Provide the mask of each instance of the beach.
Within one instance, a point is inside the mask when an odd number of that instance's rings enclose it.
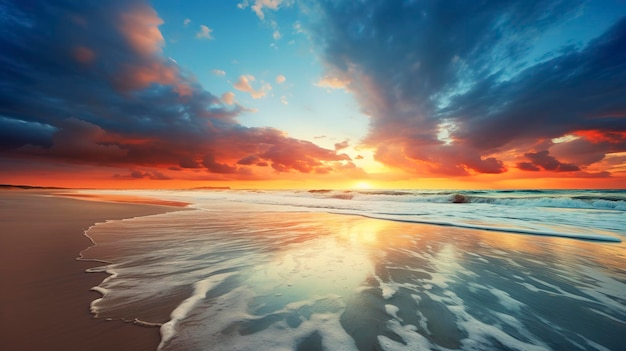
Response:
[[[94,319],[89,310],[90,302],[99,297],[98,293],[90,290],[108,276],[104,274],[85,273],[87,269],[101,264],[96,262],[77,261],[78,253],[92,244],[82,233],[96,222],[162,213],[181,208],[158,205],[89,201],[51,196],[53,191],[27,190],[1,190],[0,195],[0,267],[2,286],[0,293],[0,347],[6,351],[56,350],[155,350],[159,342],[159,328],[142,327],[119,321],[108,321],[104,319]]]
[[[2,341],[11,350],[67,349],[72,350],[361,350],[615,350],[621,347],[626,329],[626,247],[623,241],[625,195],[624,191],[463,191],[301,191],[221,190],[197,191],[138,191],[93,190],[65,192],[2,191],[2,280],[9,283],[2,291]]]

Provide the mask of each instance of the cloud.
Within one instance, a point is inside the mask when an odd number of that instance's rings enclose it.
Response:
[[[314,84],[319,87],[333,89],[347,89],[348,85],[350,84],[350,80],[344,80],[336,77],[324,76],[318,82]]]
[[[608,153],[626,151],[626,101],[621,94],[626,88],[626,17],[620,20],[594,40],[579,45],[560,48],[541,58],[535,56],[534,46],[544,34],[582,13],[584,2],[575,0],[482,2],[450,1],[393,2],[380,0],[363,3],[320,1],[315,9],[316,20],[307,23],[309,31],[329,73],[315,85],[328,88],[344,88],[354,94],[364,114],[370,117],[369,135],[363,140],[364,146],[376,149],[376,160],[419,175],[470,175],[480,173],[502,173],[513,167],[554,171],[572,170],[583,165],[575,160],[561,162],[554,170],[548,169],[523,155],[545,150],[557,156],[585,141],[593,145],[593,154],[585,155],[589,167]],[[544,148],[535,148],[538,143],[568,134],[578,135],[581,141],[569,141],[559,144],[547,143]]]
[[[92,63],[95,59],[96,55],[92,50],[85,46],[77,46],[73,48],[73,55],[75,60],[83,64],[88,64]]]
[[[256,164],[260,162],[260,160],[259,156],[255,155],[249,155],[237,161],[237,164],[244,165],[251,165]]]
[[[350,161],[350,158],[344,154],[336,154],[335,152],[321,148],[310,142],[290,138],[286,138],[273,145],[264,152],[258,155],[260,158],[271,161],[271,167],[278,172],[288,172],[294,170],[305,173],[324,171],[329,167],[319,160],[338,161]]]
[[[141,55],[147,56],[163,52],[161,51],[164,44],[164,39],[158,27],[163,22],[152,8],[144,3],[134,2],[128,5],[128,11],[117,15],[115,21],[117,22],[118,28],[124,35],[125,38],[135,52]]]
[[[300,21],[296,21],[293,25],[293,29],[295,33],[304,33],[304,31],[302,25]]]
[[[179,160],[179,167],[173,166],[176,170],[180,170],[182,168],[193,169],[197,169],[202,168],[201,164],[198,160],[194,159],[192,159],[190,155],[190,157],[181,156]]]
[[[233,85],[234,88],[240,91],[249,93],[254,99],[258,99],[264,97],[272,88],[269,83],[265,83],[258,89],[254,89],[250,83],[256,80],[254,76],[250,75],[241,75],[237,81]]]
[[[32,156],[39,156],[41,155],[50,156],[69,161],[77,159],[86,160],[90,163],[106,163],[117,159],[126,157],[128,151],[121,148],[108,140],[115,137],[107,134],[105,130],[98,126],[89,122],[72,118],[57,121],[55,131],[52,135],[52,143],[46,148],[41,148],[31,144],[27,144],[21,148],[22,153]]]
[[[281,74],[276,77],[276,83],[278,84],[282,84],[286,81],[286,77],[283,75]]]
[[[205,25],[200,25],[200,31],[196,33],[196,37],[200,39],[214,40],[212,39],[214,39],[212,35],[211,34],[213,31],[214,30]]]
[[[575,165],[566,163],[560,163],[557,159],[550,155],[548,150],[544,150],[537,152],[533,153],[533,152],[526,153],[523,155],[531,161],[518,163],[518,168],[522,170],[533,171],[539,171],[541,168],[548,171],[563,172],[571,172],[580,171],[579,167]]]
[[[252,7],[251,8],[261,20],[265,20],[265,13],[262,11],[265,9],[269,9],[274,11],[278,10],[280,6],[284,3],[284,0],[254,0],[251,6],[250,5],[250,1],[245,0],[237,5],[239,9],[244,9],[248,7]]]
[[[192,22],[191,19],[187,18],[183,21],[183,25],[186,27]]]
[[[248,128],[239,124],[236,119],[245,108],[235,102],[232,95],[227,93],[219,97],[203,89],[195,78],[184,73],[175,62],[162,55],[163,38],[158,27],[163,22],[145,0],[118,0],[72,3],[42,0],[40,6],[33,7],[22,1],[8,1],[3,4],[3,19],[0,23],[0,31],[12,35],[0,36],[0,60],[3,64],[3,80],[0,86],[0,158],[46,165],[83,165],[120,168],[117,179],[163,179],[168,177],[160,171],[171,170],[213,173],[221,179],[248,179],[268,176],[267,167],[269,163],[282,172],[309,172],[326,167],[338,172],[332,165],[337,162],[347,162],[346,156],[310,143],[291,138],[278,130],[270,128]],[[258,157],[258,162],[248,165],[236,163],[252,154]],[[268,85],[248,92],[260,97],[270,89]],[[95,55],[90,58],[76,51],[80,47],[86,48]]]
[[[228,105],[233,105],[235,102],[235,94],[231,92],[226,92],[221,96],[221,100]]]
[[[219,76],[225,76],[226,74],[226,72],[222,70],[216,69],[214,69],[211,71],[214,75]]]
[[[120,74],[112,78],[114,83],[119,89],[127,91],[141,89],[148,87],[153,84],[168,85],[175,86],[176,90],[181,96],[189,92],[189,88],[187,84],[179,79],[179,71],[174,61],[170,62],[153,61],[140,64],[128,64],[122,65]]]
[[[8,118],[0,116],[0,150],[9,150],[18,148],[27,145],[35,145],[40,147],[49,148],[52,144],[52,137],[57,129],[51,125],[38,122],[31,122],[16,118]]]
[[[274,40],[279,40],[281,38],[281,34],[279,30],[274,30],[273,34],[272,36]]]
[[[131,170],[130,173],[124,175],[116,174],[112,177],[122,179],[131,179],[129,180],[138,179],[164,180],[170,180],[171,178],[158,171],[151,171]]]
[[[224,174],[232,174],[238,172],[238,168],[234,166],[229,165],[225,163],[221,163],[216,161],[214,155],[208,153],[204,158],[202,163],[204,167],[206,167],[209,171],[213,173]]]
[[[349,143],[349,139],[348,141],[347,139],[343,141],[338,143],[335,143],[334,147],[336,151],[344,149],[350,146]]]
[[[240,9],[244,9],[248,7],[249,7],[249,1],[247,0],[243,0],[242,2],[237,4],[237,7]]]

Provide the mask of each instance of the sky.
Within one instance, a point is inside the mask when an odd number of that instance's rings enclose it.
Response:
[[[179,188],[221,186],[236,188],[437,188],[441,189],[568,188],[624,188],[626,184],[626,0],[475,1],[402,0],[351,1],[309,0],[112,0],[108,1],[36,0],[0,0],[0,183],[72,187],[137,188]]]

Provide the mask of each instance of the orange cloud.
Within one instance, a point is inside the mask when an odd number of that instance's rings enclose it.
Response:
[[[177,66],[172,63],[159,61],[154,61],[137,64],[125,64],[120,72],[114,79],[117,87],[123,91],[138,90],[146,88],[153,84],[158,84],[166,86],[171,86],[173,91],[180,96],[189,96],[193,94],[193,88],[180,76],[180,72]]]
[[[56,29],[42,37],[42,33],[13,23],[11,30],[19,34],[0,41],[18,38],[23,49],[18,55],[0,51],[0,59],[7,62],[11,77],[25,77],[6,81],[6,99],[12,102],[0,117],[0,165],[14,174],[24,174],[14,166],[19,165],[24,171],[50,169],[52,173],[71,168],[91,175],[92,168],[99,168],[108,174],[108,179],[124,184],[128,182],[148,182],[168,179],[198,181],[257,180],[275,179],[278,171],[282,177],[297,181],[303,172],[309,176],[343,177],[354,170],[348,156],[306,141],[291,138],[281,131],[270,128],[248,128],[239,124],[236,118],[245,108],[238,104],[232,91],[218,97],[203,89],[197,82],[183,74],[176,62],[162,55],[163,37],[158,29],[162,21],[144,0],[124,0],[117,2],[80,2],[73,4],[60,2],[54,6],[37,8],[31,15],[44,26]],[[235,83],[235,87],[257,98],[265,96],[272,87],[266,82],[257,82],[252,75],[244,75]],[[68,21],[64,15],[79,13],[84,22]],[[57,64],[68,60],[68,55],[72,62],[90,63],[97,59],[98,64]],[[58,76],[64,77],[63,84],[58,84]],[[95,176],[102,183],[102,172]],[[282,75],[276,80],[283,83]],[[31,81],[39,82],[35,88]],[[52,71],[57,74],[40,74]]]
[[[227,92],[223,94],[222,94],[221,98],[223,102],[229,105],[233,105],[235,102],[235,94],[232,92]]]
[[[626,142],[626,132],[622,131],[612,131],[590,130],[579,130],[572,133],[573,134],[582,137],[591,142],[594,143],[606,142],[611,143],[622,143]]]
[[[254,89],[251,84],[251,82],[255,81],[255,77],[251,75],[241,75],[237,81],[233,85],[234,88],[240,91],[249,93],[254,99],[258,99],[265,96],[272,88],[270,84],[268,83],[263,84],[259,89]]]
[[[129,3],[129,8],[118,15],[116,24],[120,33],[136,56],[134,57],[129,56],[119,63],[120,70],[113,79],[116,86],[123,91],[142,89],[154,84],[169,85],[180,96],[186,96],[191,95],[193,90],[181,75],[174,61],[168,60],[161,56],[164,39],[158,27],[164,22],[149,5],[141,2]],[[80,55],[84,59],[88,58],[88,53],[81,49]]]
[[[153,83],[156,83],[164,85],[172,85],[178,81],[178,70],[173,66],[167,66],[159,62],[152,62],[145,65],[127,65],[124,70],[124,74],[120,77],[120,82],[121,86],[127,89],[139,89],[144,88]]]
[[[120,14],[120,30],[127,40],[133,50],[140,55],[153,55],[161,52],[164,44],[164,39],[158,27],[163,24],[163,20],[159,18],[155,10],[146,4],[137,3],[130,9]]]
[[[265,14],[263,11],[264,7],[275,11],[279,9],[280,6],[283,2],[283,0],[253,0],[253,5],[252,3],[251,8],[257,15],[261,20],[265,20]],[[252,0],[244,0],[237,5],[241,10],[247,8]]]
[[[346,79],[342,79],[335,77],[328,76],[324,76],[315,84],[316,86],[325,88],[334,89],[346,89],[350,83],[350,80]]]

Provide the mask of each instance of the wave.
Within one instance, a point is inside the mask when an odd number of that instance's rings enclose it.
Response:
[[[620,238],[609,235],[594,233],[586,233],[564,232],[535,229],[518,228],[464,223],[458,222],[446,222],[434,220],[425,220],[414,218],[409,218],[395,214],[391,215],[385,214],[360,214],[361,216],[369,218],[378,219],[389,220],[397,222],[426,224],[451,227],[480,230],[502,232],[506,233],[532,235],[558,237],[593,241],[608,242],[623,242]]]
[[[454,190],[345,190],[318,189],[314,190],[284,190],[248,191],[232,190],[196,193],[189,199],[190,193],[170,192],[163,194],[174,200],[191,202],[195,208],[212,211],[216,209],[214,205],[216,201],[233,204],[219,207],[223,212],[236,211],[242,203],[255,206],[249,208],[261,212],[325,212],[350,215],[359,215],[382,219],[484,230],[535,235],[544,235],[590,240],[619,242],[626,228],[626,190],[514,190],[499,191],[485,190],[460,191]]]
[[[193,284],[194,290],[193,294],[176,307],[171,313],[169,321],[160,326],[161,341],[156,351],[162,350],[167,344],[176,334],[176,329],[179,323],[191,313],[198,303],[200,303],[206,296],[208,291],[215,287],[225,277],[233,275],[234,273],[221,273],[196,282]]]
[[[621,190],[584,193],[586,192],[531,190],[476,191],[416,191],[394,190],[355,190],[345,191],[321,189],[308,191],[304,196],[311,196],[315,198],[367,201],[381,201],[427,203],[481,204],[489,204],[509,206],[534,207],[545,207],[626,211],[626,192]],[[296,195],[301,194],[296,191]]]
[[[236,193],[231,194],[234,201],[267,205],[275,205],[277,209],[291,211],[320,211],[339,214],[358,215],[380,219],[512,233],[561,237],[598,241],[619,242],[625,227],[623,214],[626,210],[625,191],[619,191],[609,194],[605,192],[527,191],[425,191],[317,190],[315,191],[287,191],[269,192],[259,196],[240,196]]]

